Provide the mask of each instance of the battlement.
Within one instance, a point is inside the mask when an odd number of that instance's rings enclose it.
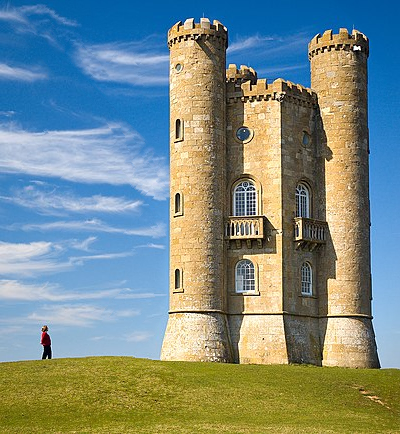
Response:
[[[272,83],[268,84],[266,79],[258,79],[254,82],[248,81],[241,83],[239,87],[237,82],[231,81],[227,81],[227,97],[228,103],[255,101],[266,100],[289,101],[296,104],[313,105],[317,103],[317,96],[314,91],[299,84],[295,84],[289,81],[279,78]]]
[[[325,31],[323,35],[317,34],[310,42],[308,47],[309,51],[309,59],[325,51],[340,50],[360,52],[364,52],[368,58],[369,52],[369,40],[364,34],[354,29],[351,34],[344,28],[340,28],[338,34],[333,34],[331,30]]]
[[[241,65],[239,70],[235,64],[229,64],[228,68],[226,71],[226,78],[228,82],[242,83],[249,80],[252,84],[256,84],[257,80],[257,75],[256,71],[252,68],[245,65]]]
[[[212,24],[208,18],[201,18],[199,23],[195,23],[194,18],[188,18],[183,24],[181,20],[175,24],[168,32],[168,43],[169,49],[174,44],[183,40],[189,40],[187,39],[197,40],[200,38],[218,38],[222,40],[227,48],[228,44],[228,38],[227,29],[224,25],[215,19]]]

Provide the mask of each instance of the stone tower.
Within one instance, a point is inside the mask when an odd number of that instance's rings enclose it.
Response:
[[[228,362],[232,361],[226,314],[226,298],[224,294],[224,255],[223,228],[225,212],[224,203],[225,168],[225,133],[226,127],[225,102],[226,96],[225,79],[227,32],[223,25],[216,21],[212,24],[204,17],[199,24],[190,19],[171,28],[168,34],[168,43],[170,50],[170,174],[170,192],[171,196],[170,223],[170,284],[172,293],[169,319],[162,351],[162,358],[167,359],[213,361]]]
[[[318,365],[360,367],[379,367],[371,316],[368,167],[367,75],[368,39],[357,31],[350,35],[342,28],[337,36],[330,31],[315,37],[309,47],[312,75],[312,90],[281,79],[268,83],[249,67],[232,65],[225,70],[227,39],[227,30],[221,23],[203,18],[196,24],[192,18],[178,23],[167,33],[170,52],[170,172],[170,312],[161,355],[163,360],[180,360],[249,363],[309,363]]]
[[[355,30],[350,35],[346,29],[340,29],[339,34],[332,34],[332,30],[314,37],[309,46],[309,56],[311,63],[311,86],[317,93],[323,133],[321,144],[324,155],[324,170],[326,190],[325,212],[329,228],[330,239],[326,249],[324,265],[327,279],[327,288],[323,303],[326,307],[326,318],[321,319],[322,332],[324,339],[324,365],[358,367],[356,366],[379,367],[372,323],[371,308],[370,221],[369,190],[369,141],[367,103],[367,60],[369,53],[369,42],[365,35]]]

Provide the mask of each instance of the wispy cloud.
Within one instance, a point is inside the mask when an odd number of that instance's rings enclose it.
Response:
[[[90,212],[107,213],[120,213],[137,211],[144,202],[138,200],[134,201],[119,197],[115,197],[96,195],[89,197],[81,197],[75,196],[69,192],[62,191],[58,192],[56,187],[52,185],[44,185],[39,188],[33,184],[20,189],[14,189],[11,195],[7,196],[0,196],[0,199],[14,204],[32,209],[36,209],[39,212],[44,214],[57,215],[67,212],[84,213]]]
[[[123,258],[131,256],[134,254],[132,250],[128,252],[114,253],[109,253],[93,255],[79,256],[75,257],[71,257],[70,260],[73,263],[83,263],[87,261],[100,260],[120,259]]]
[[[108,341],[112,340],[114,341],[117,339],[127,342],[144,342],[150,340],[153,336],[154,335],[149,332],[145,331],[135,331],[130,333],[126,333],[118,337],[109,335],[96,336],[91,338],[91,340],[96,341]]]
[[[72,265],[70,261],[59,261],[59,255],[62,250],[61,246],[57,244],[49,242],[17,243],[12,243],[0,242],[0,275],[7,276],[31,276],[39,274],[63,271],[69,269]]]
[[[18,128],[13,124],[0,124],[0,171],[8,173],[22,173],[39,176],[62,178],[70,181],[88,183],[105,183],[115,185],[130,185],[146,195],[152,196],[157,199],[164,199],[167,195],[168,177],[166,164],[164,159],[153,156],[143,149],[144,145],[142,137],[136,132],[124,125],[115,123],[110,123],[94,129],[78,130],[59,130],[40,132],[31,132]]]
[[[304,68],[308,65],[306,54],[304,47],[306,47],[310,37],[308,33],[304,32],[300,32],[296,34],[282,36],[272,36],[252,35],[244,38],[238,39],[230,44],[227,51],[228,63],[245,64],[256,68],[257,73],[261,78],[261,74],[274,74],[274,78],[280,77],[283,72],[293,70]],[[265,67],[265,62],[268,58],[268,68]]]
[[[135,331],[130,333],[124,334],[121,339],[127,342],[141,342],[148,341],[153,336],[150,332],[144,331]]]
[[[116,289],[104,290],[93,292],[69,292],[64,290],[57,285],[47,283],[41,284],[28,284],[15,280],[0,280],[0,299],[6,300],[25,301],[48,301],[57,302],[74,301],[96,299],[110,298],[121,293],[121,289]]]
[[[31,69],[11,66],[4,63],[0,63],[0,80],[16,81],[20,81],[33,82],[38,80],[42,80],[47,78],[47,73],[43,72],[38,68]]]
[[[22,6],[14,11],[20,12],[24,16],[30,16],[34,15],[47,16],[62,25],[75,27],[79,24],[74,20],[68,19],[59,15],[53,10],[46,6],[42,4],[27,6]]]
[[[97,237],[90,236],[92,237],[89,237],[84,240],[70,240],[69,243],[70,247],[74,249],[83,251],[88,252],[90,249],[91,244],[93,244],[97,239]]]
[[[137,86],[143,86],[166,85],[168,82],[168,71],[169,57],[166,49],[162,52],[163,44],[156,45],[149,38],[139,42],[117,42],[105,44],[86,45],[84,44],[77,45],[75,59],[77,64],[86,74],[99,81],[122,83]]]
[[[58,243],[47,242],[15,243],[0,242],[0,276],[34,277],[46,273],[54,273],[68,270],[74,267],[82,265],[88,261],[103,260],[110,260],[128,257],[134,254],[133,250],[125,252],[101,253],[97,254],[65,257],[68,248],[87,248],[96,239],[91,237],[79,244],[76,240],[69,240]],[[131,294],[128,290],[123,294]]]
[[[165,236],[166,232],[166,228],[164,223],[159,223],[149,227],[129,229],[130,228],[119,228],[111,226],[97,219],[89,219],[91,220],[75,221],[61,221],[39,224],[34,224],[14,225],[8,228],[11,229],[19,228],[26,231],[30,231],[34,230],[41,231],[51,231],[55,230],[76,231],[82,232],[83,231],[97,232],[121,234],[135,236],[147,236],[156,238]]]
[[[6,9],[0,9],[0,20],[9,22],[27,25],[28,21],[26,17],[20,9],[21,8],[14,8],[10,9],[8,8]]]
[[[165,245],[160,244],[148,243],[149,244],[139,245],[135,247],[138,248],[147,248],[163,250],[165,249]]]
[[[258,47],[262,44],[268,41],[274,41],[275,37],[267,36],[254,35],[246,38],[239,39],[229,45],[227,51],[228,55],[237,52],[246,51],[253,48]]]
[[[14,116],[17,113],[14,111],[10,110],[8,111],[0,111],[0,116],[7,117],[5,118],[10,118]]]
[[[54,325],[85,326],[90,326],[97,322],[112,322],[117,320],[122,317],[131,317],[139,315],[141,313],[136,310],[123,310],[119,311],[86,304],[78,305],[56,305],[46,306],[41,309],[41,311],[32,313],[28,316],[28,320],[46,323],[50,323]]]
[[[58,35],[65,29],[71,29],[78,26],[77,22],[59,15],[52,9],[42,4],[29,5],[18,7],[13,7],[7,6],[0,9],[0,21],[7,23],[12,28],[15,33],[24,34],[45,39],[52,45],[58,45]]]
[[[148,299],[166,296],[163,294],[148,292],[141,292],[135,291],[129,288],[113,288],[90,291],[81,288],[74,291],[68,291],[56,284],[47,283],[37,284],[27,283],[17,280],[2,279],[0,282],[0,300],[28,301],[37,302],[77,302],[85,300],[116,299]]]

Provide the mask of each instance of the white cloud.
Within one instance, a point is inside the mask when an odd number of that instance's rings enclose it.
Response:
[[[68,130],[39,132],[31,132],[16,128],[14,124],[0,124],[0,171],[7,173],[22,173],[40,176],[62,178],[70,181],[86,183],[105,183],[115,185],[130,185],[146,195],[152,196],[156,199],[163,199],[167,197],[168,176],[167,167],[164,159],[155,157],[143,150],[143,140],[139,134],[128,127],[115,123],[110,123],[97,128],[82,130]]]
[[[82,44],[77,45],[75,58],[78,65],[87,74],[96,80],[101,81],[123,83],[138,86],[168,85],[168,75],[169,55],[161,53],[162,44],[155,46],[147,39],[140,42],[117,42],[105,44],[87,45]]]
[[[96,322],[112,322],[121,317],[131,317],[139,315],[139,311],[131,310],[117,311],[96,306],[90,305],[54,305],[43,307],[41,311],[32,313],[28,316],[28,320],[46,323],[53,325],[85,326],[89,326]]]
[[[139,293],[129,289],[125,289],[125,291],[118,294],[115,298],[118,299],[148,299],[153,298],[164,297],[167,295],[166,294],[150,292]]]
[[[79,264],[90,260],[101,260],[118,259],[127,257],[133,255],[133,252],[122,252],[120,253],[111,253],[92,255],[73,257],[70,258],[70,262]]]
[[[240,39],[235,42],[229,44],[227,51],[228,54],[231,54],[235,52],[246,51],[255,47],[259,47],[261,43],[262,44],[267,41],[274,41],[273,37],[266,36],[268,37],[263,37],[258,35],[254,35],[246,38]]]
[[[92,237],[94,236],[90,237],[89,237],[82,241],[78,240],[70,240],[70,246],[75,249],[88,252],[91,244],[93,244],[97,239],[97,237]]]
[[[67,30],[79,26],[76,21],[63,17],[58,14],[52,9],[44,5],[39,4],[35,5],[16,7],[11,7],[8,5],[4,8],[0,10],[0,21],[6,22],[16,34],[25,34],[31,36],[43,38],[53,45],[58,47],[58,40],[60,35],[63,37],[67,36],[69,40],[71,36]]]
[[[136,248],[148,248],[164,250],[165,249],[165,245],[160,244],[148,243],[148,244],[136,246]]]
[[[127,342],[142,342],[147,341],[154,336],[150,332],[144,331],[133,331],[135,332],[127,333],[122,335],[117,339]],[[96,336],[91,338],[91,340],[96,341],[107,341],[111,340],[115,341],[116,337],[114,336],[107,335],[103,335],[101,336]]]
[[[8,111],[0,111],[0,116],[3,116],[9,118],[13,117],[16,113],[15,111],[10,110]]]
[[[53,273],[65,271],[89,261],[98,260],[109,260],[123,258],[133,255],[132,251],[125,252],[96,254],[70,257],[64,260],[60,259],[61,254],[65,254],[66,247],[82,247],[82,245],[76,245],[76,240],[70,240],[58,243],[44,242],[20,243],[14,243],[0,242],[0,276],[34,277],[46,273]],[[89,238],[84,242],[83,247],[87,247],[93,240],[93,238]],[[113,294],[120,294],[122,290],[119,290]],[[9,286],[11,281],[7,281]]]
[[[75,302],[84,300],[111,299],[146,299],[164,296],[166,294],[158,294],[150,292],[136,292],[128,288],[112,288],[93,291],[88,291],[83,289],[72,291],[67,291],[58,285],[49,283],[35,284],[29,284],[16,280],[8,280],[4,279],[0,281],[0,300],[28,301],[37,302],[45,301],[52,302]],[[132,315],[130,310],[128,311],[121,311],[119,314],[120,317]]]
[[[37,69],[31,69],[16,67],[11,66],[4,63],[0,63],[0,80],[21,81],[34,82],[32,81],[42,80],[47,78],[47,74],[44,72]]]
[[[14,11],[19,11],[23,16],[38,15],[43,15],[48,16],[58,23],[66,26],[70,26],[75,27],[79,25],[76,21],[68,19],[59,15],[53,10],[42,4],[27,6],[22,6]]]
[[[59,262],[57,258],[62,249],[60,245],[48,242],[14,243],[0,242],[0,275],[7,276],[32,276],[37,274],[64,271],[71,267],[71,262]]]
[[[114,213],[122,213],[130,211],[137,211],[144,202],[137,200],[134,201],[119,197],[112,197],[99,195],[95,195],[90,197],[79,197],[67,192],[57,192],[55,187],[51,186],[45,190],[39,189],[33,185],[31,185],[19,190],[13,190],[11,196],[0,196],[0,199],[25,207],[38,210],[40,213],[57,215],[65,211],[69,212],[84,213],[91,212]]]
[[[259,77],[263,74],[274,74],[274,77],[268,77],[273,80],[281,76],[282,72],[303,68],[308,65],[306,55],[304,49],[307,45],[309,40],[309,35],[304,32],[300,32],[296,34],[286,35],[283,37],[254,35],[246,38],[240,39],[230,44],[227,51],[228,63],[246,64],[250,61],[250,66],[255,67]],[[265,68],[265,59],[269,59],[267,68]],[[251,56],[247,55],[251,49]],[[258,70],[259,65],[263,66]]]
[[[27,284],[14,280],[0,280],[0,299],[6,300],[27,301],[50,301],[54,302],[67,301],[73,301],[95,299],[109,298],[113,297],[122,291],[119,289],[102,290],[95,292],[66,292],[57,285],[53,285],[48,283],[40,284]]]
[[[110,226],[98,219],[89,219],[91,220],[77,221],[59,221],[50,223],[36,224],[25,224],[19,227],[23,230],[28,231],[36,230],[41,231],[63,230],[70,231],[88,231],[93,232],[114,233],[135,236],[148,236],[156,238],[165,236],[166,232],[165,223],[159,223],[149,227],[131,229],[125,228],[118,228]],[[14,229],[17,226],[13,226],[8,229]]]
[[[137,331],[134,332],[122,335],[122,339],[128,342],[142,342],[147,341],[153,336],[151,333],[144,331],[145,332]]]
[[[28,24],[28,22],[26,18],[21,12],[19,9],[2,9],[4,10],[0,10],[0,20],[6,21],[9,22],[13,22],[23,24]]]

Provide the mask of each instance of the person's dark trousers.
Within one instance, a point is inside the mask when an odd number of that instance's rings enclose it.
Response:
[[[52,357],[51,345],[47,345],[43,346],[43,352],[42,359],[46,359],[46,356],[49,359],[53,358]]]

